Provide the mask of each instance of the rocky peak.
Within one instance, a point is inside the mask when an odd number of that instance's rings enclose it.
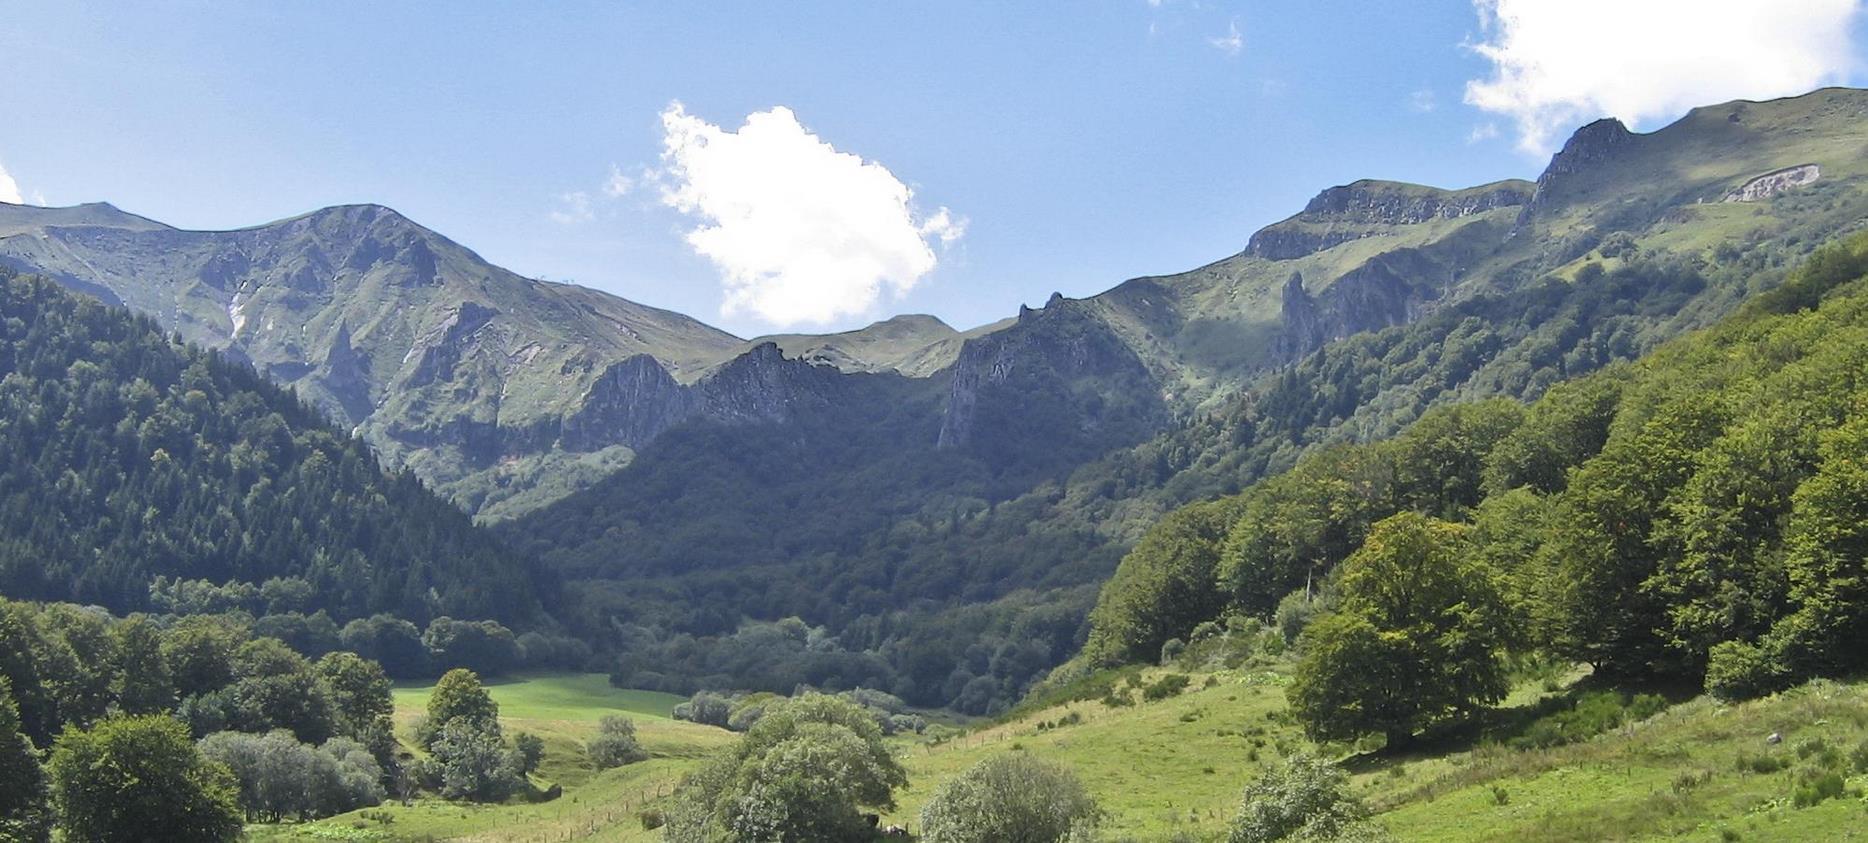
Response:
[[[1536,210],[1549,204],[1576,176],[1621,154],[1638,137],[1616,118],[1601,118],[1578,129],[1555,155],[1537,180],[1535,193],[1520,215],[1519,224],[1525,223]]]
[[[1579,128],[1555,155],[1537,182],[1540,189],[1555,179],[1581,171],[1591,165],[1609,158],[1628,145],[1636,136],[1620,120],[1613,118],[1602,118]]]

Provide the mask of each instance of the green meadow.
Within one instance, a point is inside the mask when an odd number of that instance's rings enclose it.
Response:
[[[1729,705],[1699,696],[1571,744],[1513,749],[1510,738],[1588,684],[1582,674],[1520,685],[1487,735],[1444,740],[1399,757],[1338,745],[1314,747],[1287,715],[1284,699],[1286,661],[1260,658],[1239,669],[1190,672],[1188,690],[1154,702],[1131,690],[1132,705],[1113,707],[1096,698],[1053,705],[958,733],[937,743],[910,737],[894,739],[911,782],[884,821],[916,827],[918,810],[940,784],[994,753],[1025,752],[1070,765],[1108,813],[1104,826],[1110,841],[1223,840],[1242,788],[1258,771],[1303,748],[1317,749],[1353,770],[1354,790],[1398,839],[1406,841],[1793,840],[1868,839],[1868,777],[1857,771],[1868,761],[1868,683],[1819,681],[1761,700]],[[491,685],[507,733],[531,732],[547,739],[547,752],[535,784],[565,787],[556,801],[477,806],[424,798],[407,807],[398,803],[301,825],[254,826],[249,837],[257,841],[649,841],[660,835],[643,827],[641,811],[659,806],[700,759],[735,740],[727,731],[670,719],[674,696],[610,688],[602,675],[535,675]],[[599,717],[618,712],[634,718],[651,761],[597,772],[581,752]],[[426,703],[427,686],[396,688],[397,722],[405,737]],[[1833,770],[1841,778],[1842,792],[1800,805],[1799,786]],[[1154,669],[1135,675],[1140,686],[1174,671]]]

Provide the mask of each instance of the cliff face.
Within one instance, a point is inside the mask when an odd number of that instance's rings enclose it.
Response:
[[[1521,225],[1527,222],[1539,211],[1565,198],[1572,185],[1623,155],[1638,143],[1639,138],[1616,118],[1602,118],[1578,129],[1555,155],[1536,181],[1535,192],[1518,218]]]
[[[1498,208],[1521,206],[1531,199],[1532,189],[1528,182],[1508,181],[1460,191],[1453,191],[1365,179],[1348,185],[1328,188],[1312,199],[1301,213],[1256,232],[1249,240],[1245,254],[1276,261],[1286,261],[1307,256],[1351,241],[1382,233],[1388,228],[1475,216]]]
[[[1092,303],[1054,295],[1042,309],[1021,308],[1017,323],[997,332],[967,341],[953,367],[937,445],[947,449],[964,449],[984,457],[997,468],[1017,466],[1041,471],[1144,439],[1167,421],[1168,413],[1160,385],[1138,354],[1096,313]]]
[[[1413,322],[1445,294],[1443,273],[1448,270],[1420,250],[1399,250],[1373,259],[1337,279],[1315,296],[1306,291],[1301,275],[1293,274],[1282,290],[1282,310],[1280,330],[1275,347],[1276,363],[1291,363],[1327,344],[1356,334]]]

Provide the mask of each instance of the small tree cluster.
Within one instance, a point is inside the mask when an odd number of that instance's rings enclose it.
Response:
[[[633,721],[617,715],[605,715],[600,722],[598,735],[587,742],[586,749],[593,763],[600,769],[608,769],[646,760],[649,754],[640,747]]]
[[[438,790],[445,798],[489,802],[500,802],[524,788],[527,761],[522,749],[506,747],[498,720],[498,707],[473,671],[455,668],[443,676],[430,695],[426,719],[417,729],[418,738],[431,753],[431,761],[421,772],[426,784]]]
[[[249,821],[277,822],[287,817],[306,819],[331,815],[381,803],[384,797],[383,772],[371,752],[355,740],[338,737],[317,748],[297,741],[289,732],[279,730],[263,735],[224,731],[204,738],[199,745],[203,756],[228,768],[238,783],[240,803]]]

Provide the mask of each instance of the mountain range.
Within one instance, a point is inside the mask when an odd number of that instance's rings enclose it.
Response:
[[[952,702],[977,678],[999,683],[974,695],[1002,701],[1075,648],[1092,588],[1160,512],[1290,466],[1305,449],[1390,433],[1435,403],[1494,394],[1529,399],[1548,387],[1720,318],[1817,242],[1855,229],[1868,214],[1868,92],[1830,88],[1796,98],[1706,106],[1651,134],[1605,119],[1580,128],[1536,177],[1450,190],[1372,179],[1323,190],[1297,214],[1245,237],[1236,254],[1183,273],[1133,279],[1083,300],[1056,295],[1001,322],[962,332],[929,317],[900,316],[851,333],[741,339],[682,315],[510,272],[383,206],[342,206],[235,232],[182,231],[102,204],[53,209],[0,204],[0,262],[145,314],[184,339],[248,362],[362,438],[388,466],[405,468],[577,584],[567,623],[597,637],[622,620],[658,633],[727,634],[744,619],[798,616],[895,665],[918,702]],[[905,623],[947,624],[976,605],[1006,607],[974,633],[986,652],[911,665]]]

